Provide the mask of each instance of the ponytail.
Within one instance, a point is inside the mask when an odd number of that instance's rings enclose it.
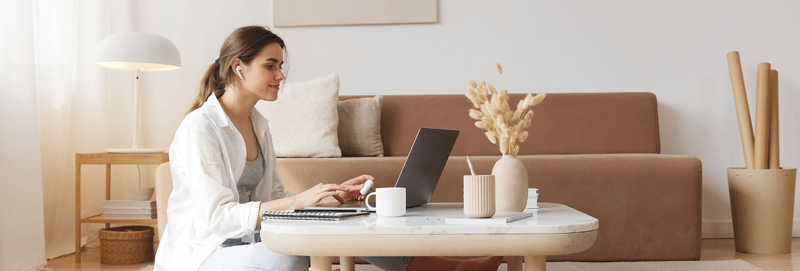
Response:
[[[187,115],[196,109],[201,107],[211,94],[215,94],[217,98],[221,97],[225,91],[225,82],[219,77],[220,71],[220,66],[217,61],[214,64],[210,65],[202,79],[201,82],[198,96],[191,108],[187,113]]]
[[[220,56],[207,70],[201,81],[198,97],[187,114],[201,107],[208,98],[213,94],[219,99],[224,93],[226,86],[234,83],[233,79],[234,73],[230,66],[234,59],[240,59],[243,63],[249,64],[264,46],[274,43],[278,43],[285,50],[285,45],[283,40],[267,28],[262,26],[247,26],[239,28],[234,31],[226,38],[220,51]]]

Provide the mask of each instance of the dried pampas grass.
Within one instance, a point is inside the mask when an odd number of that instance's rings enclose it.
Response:
[[[503,89],[498,92],[492,84],[487,84],[483,79],[477,83],[470,79],[465,79],[468,85],[466,97],[470,100],[476,109],[470,109],[469,116],[476,121],[475,126],[487,131],[485,134],[492,144],[497,144],[502,154],[518,155],[519,151],[519,147],[516,142],[525,142],[530,134],[524,129],[529,127],[532,121],[533,112],[532,107],[542,102],[547,95],[543,93],[535,95],[529,94],[517,104],[516,110],[511,111],[508,101],[508,93],[506,89]],[[495,67],[498,73],[502,75],[503,71],[499,63],[495,63]]]

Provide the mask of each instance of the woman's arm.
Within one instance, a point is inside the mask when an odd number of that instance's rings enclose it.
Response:
[[[288,210],[299,209],[316,204],[327,197],[338,196],[340,192],[347,193],[354,191],[359,191],[361,187],[357,186],[332,184],[325,184],[319,183],[313,187],[297,195],[265,202],[261,202],[258,214],[258,220],[259,224],[263,220],[261,216],[265,211],[276,210]]]

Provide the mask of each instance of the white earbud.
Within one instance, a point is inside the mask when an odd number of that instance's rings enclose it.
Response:
[[[241,66],[237,66],[236,69],[236,71],[238,75],[240,78],[241,79],[243,80],[243,77],[241,73],[242,68]]]
[[[367,180],[364,185],[360,191],[360,194],[363,195],[367,195],[374,184],[373,180]]]

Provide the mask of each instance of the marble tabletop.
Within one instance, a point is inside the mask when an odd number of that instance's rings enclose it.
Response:
[[[548,203],[539,203],[539,209],[526,209],[525,212],[532,212],[531,217],[499,225],[472,225],[447,223],[445,218],[463,218],[463,203],[432,203],[422,206],[408,209],[406,214],[401,217],[380,217],[373,213],[367,216],[338,221],[265,220],[261,225],[261,231],[280,234],[328,235],[347,234],[378,235],[409,234],[418,235],[460,235],[527,234],[545,234],[576,233],[597,230],[600,222],[595,218],[562,204]]]

